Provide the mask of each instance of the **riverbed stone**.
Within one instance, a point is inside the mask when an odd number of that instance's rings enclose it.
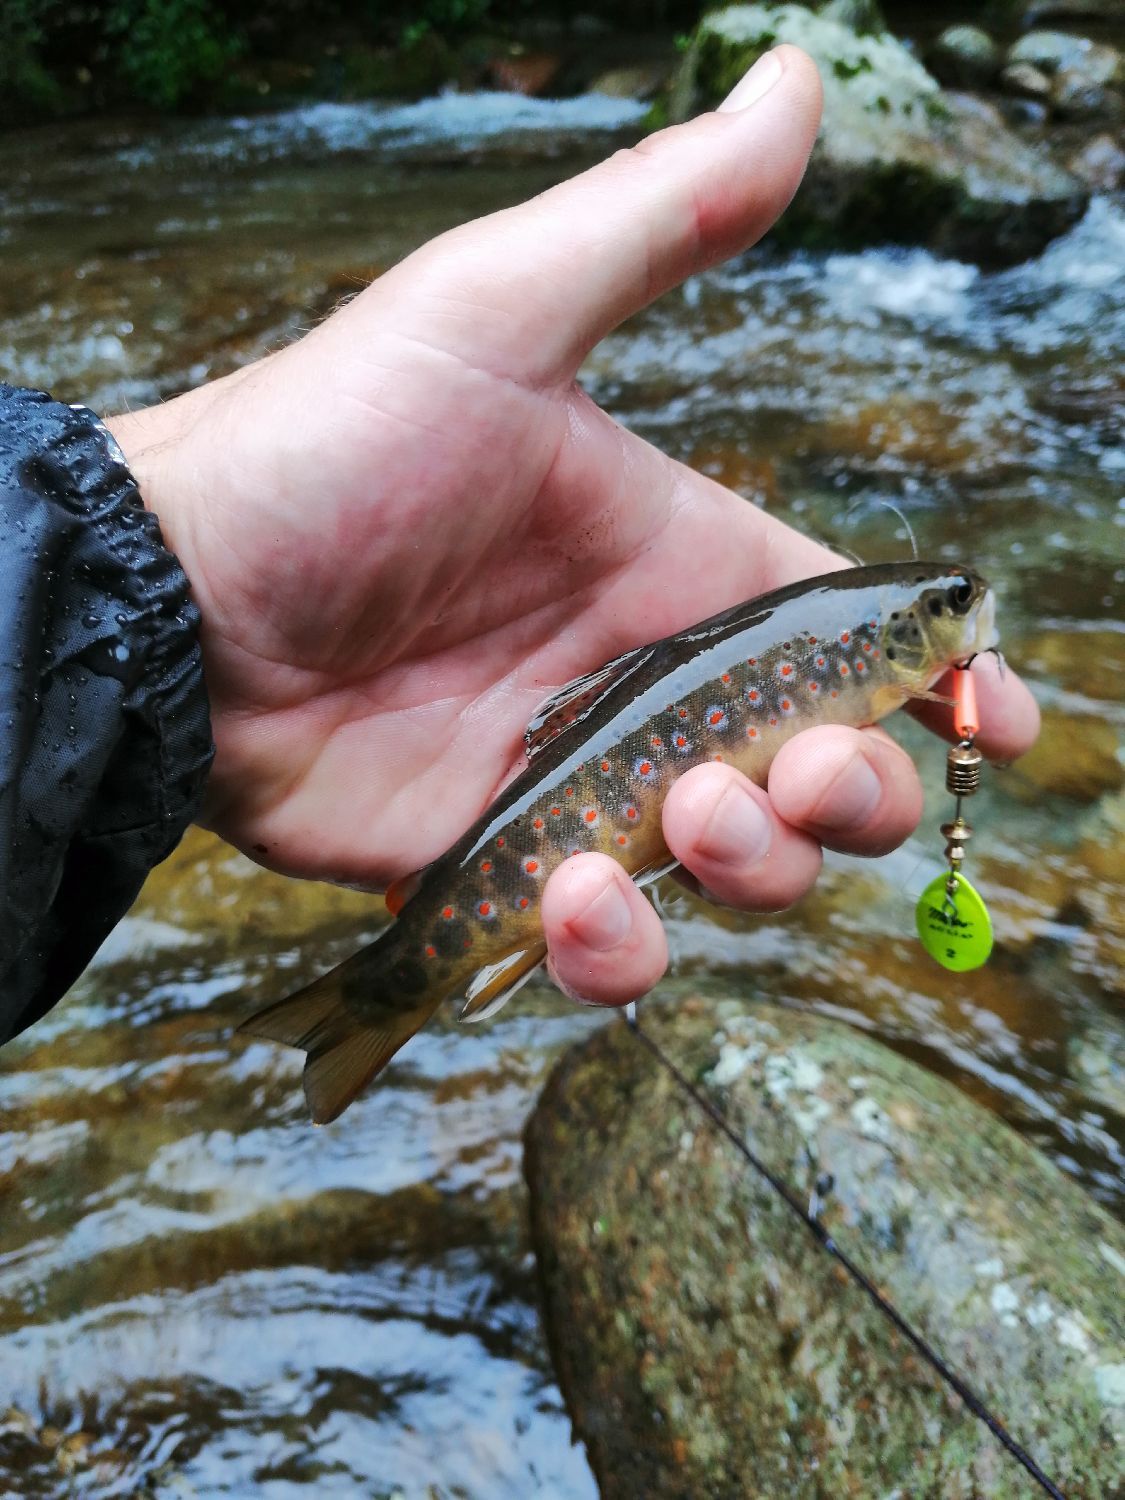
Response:
[[[1066,162],[1068,170],[1085,182],[1094,192],[1109,193],[1118,191],[1125,186],[1125,150],[1115,137],[1108,133],[1101,133],[1080,145]]]
[[[1093,715],[1075,714],[1052,705],[1042,709],[1042,729],[1035,745],[1008,770],[1005,782],[1006,792],[1025,802],[1039,803],[1045,795],[1066,798],[1074,802],[1092,804],[1105,794],[1116,791],[1125,785],[1125,770],[1121,738],[1113,724]]]
[[[947,28],[940,34],[929,53],[927,60],[936,78],[942,83],[958,88],[984,88],[991,82],[999,70],[1001,62],[1001,50],[993,38],[980,27],[969,25],[955,25]]]
[[[1050,76],[1067,69],[1081,72],[1093,83],[1106,84],[1113,83],[1119,75],[1122,58],[1115,47],[1063,31],[1037,30],[1025,34],[1009,48],[1005,59],[1008,64],[1027,63]]]
[[[1001,72],[1000,85],[1009,94],[1017,98],[1030,100],[1043,105],[1050,99],[1051,81],[1046,73],[1029,63],[1023,62],[1008,63]]]
[[[908,1494],[916,1500],[1023,1500],[1029,1478],[855,1287],[624,1024],[614,1024],[564,1057],[526,1131],[526,1163],[547,1320],[560,1383],[604,1494],[663,1500],[747,1495],[807,1497]],[[806,1200],[818,1178],[833,1177],[820,1221],[908,1319],[976,1389],[1072,1500],[1108,1500],[1125,1472],[1125,1231],[1029,1144],[953,1086],[840,1023],[751,1001],[680,996],[677,1003],[643,1007],[645,1028],[763,1160]]]
[[[1087,187],[1017,135],[993,106],[973,96],[946,92],[902,43],[888,33],[861,35],[831,17],[796,4],[748,4],[727,7],[705,16],[699,24],[672,90],[670,110],[674,118],[718,103],[760,54],[781,41],[799,44],[817,60],[825,91],[824,119],[803,185],[774,233],[780,241],[811,245],[862,245],[885,241],[924,245],[940,252],[989,264],[1010,263],[1033,255],[1080,218],[1089,196]]]

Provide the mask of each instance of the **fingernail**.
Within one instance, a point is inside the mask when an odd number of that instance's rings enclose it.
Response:
[[[629,933],[632,920],[628,901],[616,881],[611,879],[598,895],[594,897],[587,907],[567,924],[570,930],[582,943],[596,951],[607,951],[621,944]]]
[[[763,97],[780,78],[783,70],[782,65],[775,51],[771,51],[762,55],[741,79],[728,96],[718,107],[719,112],[734,112],[746,109]]]
[[[819,826],[836,829],[855,826],[867,822],[874,814],[882,798],[882,785],[879,777],[868,761],[862,756],[858,756],[846,764],[831,785],[818,810],[816,821]]]
[[[713,811],[696,849],[706,857],[728,865],[741,866],[757,862],[768,850],[772,832],[769,817],[744,787],[736,783],[728,786]]]

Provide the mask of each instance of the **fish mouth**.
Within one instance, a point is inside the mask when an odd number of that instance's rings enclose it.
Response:
[[[974,655],[990,651],[998,645],[999,635],[996,625],[996,601],[994,591],[989,587],[985,587],[979,606],[972,614],[966,623],[967,627],[965,634],[965,657],[970,658]]]

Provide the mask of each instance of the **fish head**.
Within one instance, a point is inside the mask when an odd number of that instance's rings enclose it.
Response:
[[[887,603],[882,623],[882,648],[892,674],[913,686],[928,686],[948,668],[996,645],[998,638],[995,623],[995,597],[988,583],[972,569],[957,566],[935,569],[923,575],[915,571]]]

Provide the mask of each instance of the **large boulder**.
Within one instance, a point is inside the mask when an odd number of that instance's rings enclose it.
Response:
[[[776,232],[783,240],[811,245],[860,246],[880,241],[918,244],[985,264],[1006,264],[1034,255],[1081,216],[1090,197],[1086,186],[1017,136],[993,107],[979,99],[945,92],[903,44],[887,33],[861,36],[827,12],[819,15],[799,4],[735,5],[704,16],[692,40],[670,100],[674,118],[718,103],[757,56],[782,41],[802,46],[818,62],[825,91],[824,119],[805,181]]]
[[[625,1025],[614,1023],[568,1055],[552,1077],[528,1129],[526,1158],[549,1332],[567,1404],[606,1497],[676,1500],[910,1495],[915,1500],[1024,1500],[1036,1490],[1025,1472],[855,1287]],[[771,1006],[695,998],[642,1008],[646,1028],[773,1170],[806,1194],[824,1173],[835,1179],[820,1220],[910,1321],[973,1386],[1071,1500],[1109,1499],[1125,1476],[1125,1232],[1080,1189],[1001,1121],[950,1085],[847,1026]]]

